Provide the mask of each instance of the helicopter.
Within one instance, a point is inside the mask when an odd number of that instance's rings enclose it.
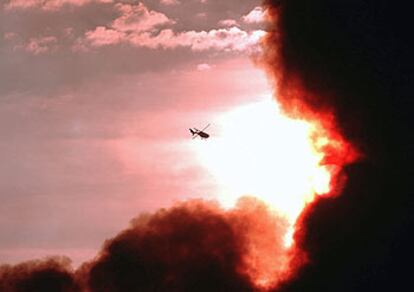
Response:
[[[190,131],[192,135],[192,139],[194,139],[198,136],[202,139],[206,139],[210,137],[210,135],[205,132],[204,131],[211,125],[209,124],[202,129],[203,130],[199,130],[196,128],[190,128],[189,131]]]

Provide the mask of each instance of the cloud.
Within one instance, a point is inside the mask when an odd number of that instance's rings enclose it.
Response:
[[[29,40],[27,44],[22,45],[18,45],[13,48],[17,49],[22,49],[35,55],[37,55],[52,51],[54,51],[57,47],[57,38],[53,36],[45,36],[47,37],[42,37],[32,38]]]
[[[165,5],[176,5],[180,4],[180,1],[176,0],[161,0],[160,2]]]
[[[117,45],[124,43],[136,48],[159,49],[165,49],[188,48],[193,51],[198,52],[212,50],[231,52],[236,52],[253,51],[258,49],[258,42],[265,34],[264,30],[245,31],[235,26],[226,28],[196,31],[195,30],[176,32],[171,27],[161,28],[159,27],[172,25],[176,22],[171,20],[164,14],[153,10],[149,10],[142,2],[136,5],[124,4],[117,4],[116,7],[121,15],[112,22],[109,27],[99,26],[92,30],[86,32],[83,38],[79,38],[73,47],[74,51],[87,51],[92,48]],[[230,24],[230,19],[225,23]]]
[[[46,14],[40,19],[35,15],[29,17],[23,28],[36,27],[33,22],[43,24],[36,31],[16,28],[10,24],[6,29],[9,33],[3,37],[8,43],[9,48],[36,55],[43,54],[54,51],[64,54],[75,52],[85,52],[112,45],[113,50],[137,48],[173,50],[177,48],[185,48],[198,52],[213,50],[223,50],[227,52],[238,52],[256,50],[258,41],[264,34],[260,27],[244,27],[241,20],[242,15],[249,11],[254,11],[254,5],[250,4],[237,14],[230,14],[222,12],[218,14],[213,10],[204,11],[188,15],[178,13],[176,8],[165,7],[166,2],[155,1],[159,3],[142,2],[116,3],[106,0],[52,0],[48,1],[32,0],[25,1],[13,0],[5,5],[9,8],[35,8],[55,10],[66,5],[75,5],[80,6],[89,3],[113,3],[113,5],[100,6],[99,13],[102,17],[99,22],[84,24],[82,14],[76,11],[68,15],[66,9],[61,16],[62,23],[56,20],[56,14]],[[45,43],[52,40],[42,39],[43,35],[54,36],[56,44]],[[89,17],[97,19],[98,11],[90,16],[91,11],[87,9],[82,11]],[[196,9],[187,3],[181,3],[184,9]],[[204,15],[202,23],[197,19],[200,15]],[[11,34],[17,34],[17,38]]]
[[[7,32],[3,34],[3,38],[10,47],[14,52],[19,51],[23,51],[31,54],[36,55],[44,54],[48,52],[55,52],[58,48],[58,38],[54,36],[48,35],[50,36],[44,36],[32,37],[27,40],[25,40],[19,35],[13,32]]]
[[[26,40],[24,40],[21,36],[16,33],[12,32],[7,32],[3,34],[4,43],[8,45],[14,52],[19,51],[23,51],[34,55],[38,55],[43,54],[49,52],[55,52],[58,48],[58,38],[52,35],[44,36],[32,37]]]
[[[97,47],[101,46],[112,45],[120,43],[125,37],[125,34],[126,33],[111,29],[108,29],[102,26],[98,26],[94,31],[90,31],[85,34],[86,39],[90,42],[91,45]]]
[[[230,27],[234,26],[238,26],[238,24],[236,20],[232,19],[223,19],[225,20],[220,20],[218,24],[221,26]]]
[[[3,34],[3,39],[7,41],[10,41],[18,37],[16,33],[12,32],[7,32]]]
[[[209,64],[205,63],[201,63],[203,64],[198,64],[197,66],[197,70],[200,71],[207,71],[211,69],[212,68]]]
[[[111,27],[118,31],[123,32],[137,32],[150,31],[161,25],[173,24],[175,22],[169,19],[165,14],[154,11],[150,11],[143,3],[139,3],[138,5],[122,4],[119,3],[114,6],[123,14],[119,18],[115,19],[112,24]]]
[[[160,26],[174,24],[175,22],[162,13],[153,10],[149,10],[142,2],[135,5],[117,3],[115,7],[122,14],[112,22],[109,27],[99,26],[92,30],[86,32],[83,38],[79,38],[75,43],[73,47],[73,51],[88,51],[88,47],[100,47],[119,44],[123,42],[133,44],[137,47],[144,47],[151,48],[159,46],[157,45],[152,45],[151,42],[152,35],[158,31]],[[159,34],[159,38],[163,35]],[[137,44],[141,41],[141,45]]]
[[[210,50],[216,50],[240,52],[257,50],[259,41],[266,33],[261,30],[256,30],[251,32],[247,32],[235,27],[219,29],[213,29],[209,31],[189,31],[177,33],[170,29],[161,30],[158,34],[153,34],[149,32],[133,33],[128,34],[122,31],[111,29],[107,29],[103,27],[97,27],[94,31],[86,32],[84,41],[81,41],[83,48],[92,47],[99,47],[118,44],[122,42],[126,43],[138,48],[164,49],[188,48],[194,51],[198,52]]]
[[[99,4],[92,2],[80,7],[67,4],[58,11],[50,12],[35,8],[0,12],[4,32],[0,36],[4,40],[0,45],[3,55],[0,68],[3,78],[0,82],[0,94],[23,90],[39,90],[43,92],[52,92],[61,86],[85,84],[113,74],[168,70],[189,64],[193,69],[200,62],[214,63],[213,59],[230,57],[251,52],[259,48],[254,39],[260,32],[254,31],[262,28],[256,25],[245,25],[240,18],[259,4],[260,0],[246,0],[240,5],[234,5],[237,1],[213,2],[203,5],[198,1],[183,1],[177,6],[165,6],[158,0],[146,1],[117,1],[111,4]],[[233,30],[231,26],[218,26],[219,20],[232,19],[239,21],[238,30]],[[38,39],[52,36],[56,38],[56,43],[36,45]],[[201,21],[195,14],[205,11],[208,16]],[[173,36],[171,40],[160,38],[169,35]],[[184,44],[180,44],[179,40],[185,40]],[[224,39],[220,39],[221,34],[225,35]],[[19,16],[19,22],[14,21]],[[191,40],[198,43],[191,44]]]
[[[267,11],[262,8],[263,7],[257,6],[246,15],[242,17],[242,20],[246,23],[261,23],[265,21],[266,17]]]
[[[174,21],[169,19],[165,14],[150,10],[142,3],[138,3],[137,5],[123,4],[119,3],[114,6],[122,14],[110,24],[110,28],[99,26],[92,30],[86,32],[83,39],[78,39],[73,48],[76,51],[87,51],[88,46],[99,47],[118,44],[122,42],[128,42],[129,39],[136,39],[136,37],[130,37],[132,36],[150,33],[156,31],[157,27],[174,23]],[[152,47],[148,45],[143,44],[143,47]],[[148,37],[143,37],[144,39]]]
[[[143,45],[152,48],[156,48],[173,49],[179,47],[187,47],[194,51],[216,50],[235,51],[245,51],[251,48],[258,43],[258,40],[263,36],[264,32],[258,31],[248,33],[236,27],[234,27],[227,29],[215,29],[208,31],[189,31],[180,33],[176,33],[168,29],[162,31],[156,36],[152,36],[148,34],[133,36],[129,39],[130,43],[136,46],[141,46]]]
[[[82,6],[91,3],[113,3],[113,0],[11,0],[4,6],[6,10],[21,9],[36,8],[44,10],[52,11],[57,10],[61,8],[66,5],[78,6]]]

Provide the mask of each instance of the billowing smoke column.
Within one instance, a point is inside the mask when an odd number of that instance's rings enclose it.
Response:
[[[99,292],[126,291],[254,291],[256,277],[273,279],[275,272],[281,277],[288,277],[283,272],[288,262],[286,258],[278,257],[284,247],[283,236],[286,232],[287,222],[271,213],[264,204],[252,198],[244,198],[233,210],[225,211],[215,203],[202,201],[189,201],[167,209],[163,209],[151,215],[142,215],[131,221],[131,226],[106,242],[102,250],[93,261],[84,264],[76,271],[71,270],[68,259],[56,258],[43,261],[34,261],[12,266],[0,266],[0,291],[20,292],[47,291],[62,291],[66,292],[83,291]],[[270,275],[262,274],[261,270],[272,271]]]
[[[410,40],[412,24],[411,9],[400,2],[378,0],[352,1],[322,0],[309,1],[295,0],[278,1],[265,1],[273,25],[265,43],[265,57],[264,64],[275,85],[276,96],[288,115],[316,119],[335,128],[362,153],[362,159],[344,169],[347,177],[347,182],[340,197],[323,197],[308,207],[298,224],[295,236],[297,246],[307,253],[310,264],[302,267],[295,276],[276,291],[403,291],[412,286],[410,273],[413,257],[411,232],[413,225],[412,170],[413,145],[412,124],[413,93],[412,47]]]

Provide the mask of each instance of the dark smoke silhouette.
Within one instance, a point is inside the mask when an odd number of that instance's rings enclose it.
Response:
[[[304,1],[300,0],[265,1],[275,24],[265,44],[266,57],[264,61],[267,70],[277,85],[276,94],[286,111],[294,115],[306,108],[316,115],[322,112],[332,112],[342,133],[364,153],[364,159],[344,169],[348,179],[340,197],[332,198],[322,198],[310,207],[302,217],[296,238],[300,247],[308,252],[310,264],[302,268],[295,278],[276,291],[408,291],[412,287],[411,276],[413,257],[413,241],[411,233],[414,227],[413,188],[411,175],[413,152],[412,116],[413,112],[413,73],[412,61],[413,47],[409,39],[412,35],[412,10],[400,1],[366,0],[351,0],[347,1],[327,0]]]
[[[0,291],[9,292],[41,292],[50,291],[73,292],[80,291],[80,288],[76,282],[72,271],[69,266],[70,260],[66,258],[53,258],[42,261],[30,261],[13,266],[3,265],[5,266],[0,266]]]
[[[130,227],[106,242],[95,259],[82,265],[78,270],[74,271],[70,268],[70,259],[58,258],[41,261],[34,261],[12,266],[0,266],[0,291],[14,292],[53,291],[72,292],[76,291],[107,292],[123,291],[127,292],[140,291],[257,291],[250,269],[260,267],[260,256],[273,257],[278,262],[278,253],[283,256],[283,236],[286,232],[287,222],[268,210],[264,204],[252,198],[242,199],[236,208],[226,211],[220,208],[217,203],[195,200],[181,203],[168,209],[162,209],[153,214],[142,215],[132,220]],[[258,259],[257,264],[250,264]]]
[[[125,231],[112,240],[107,242],[101,256],[90,268],[88,283],[92,291],[251,291],[251,284],[246,277],[237,271],[242,264],[242,256],[245,243],[240,233],[233,229],[231,223],[224,214],[205,205],[188,203],[187,205],[174,208],[168,211],[162,211],[149,218],[142,217],[135,220],[132,228]]]

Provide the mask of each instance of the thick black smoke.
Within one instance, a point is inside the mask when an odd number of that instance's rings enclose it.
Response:
[[[190,201],[165,209],[160,210],[154,214],[142,215],[133,220],[130,227],[106,242],[95,259],[84,264],[76,272],[71,269],[69,260],[57,258],[43,261],[34,261],[12,266],[0,266],[0,291],[13,292],[75,292],[79,291],[96,292],[173,291],[223,291],[257,291],[254,282],[255,269],[260,271],[261,259],[273,257],[277,264],[279,252],[281,257],[285,255],[283,251],[283,236],[286,232],[287,223],[268,210],[264,204],[254,199],[245,199],[239,202],[238,207],[229,211],[222,210],[216,203],[201,201]]]
[[[63,258],[54,258],[41,261],[30,261],[14,266],[0,266],[0,291],[9,292],[43,292],[47,291],[72,292],[80,291],[80,286],[76,283],[74,275],[69,266],[69,259]]]
[[[91,265],[87,281],[92,291],[251,291],[251,284],[244,275],[238,272],[238,268],[242,266],[242,255],[245,247],[245,243],[240,233],[233,229],[231,223],[224,214],[201,203],[194,204],[190,203],[185,206],[174,208],[168,211],[162,211],[149,218],[138,218],[131,229],[124,231],[111,241],[107,242],[100,258]]]
[[[413,235],[414,219],[412,176],[413,148],[412,120],[413,108],[413,78],[412,55],[414,51],[411,42],[413,22],[412,10],[400,1],[366,0],[311,0],[265,1],[275,22],[274,31],[266,43],[267,58],[266,67],[278,83],[277,94],[287,110],[292,107],[292,101],[298,99],[315,113],[328,110],[334,113],[339,127],[345,137],[358,146],[365,156],[363,160],[344,169],[349,178],[341,197],[322,199],[308,209],[301,226],[302,233],[296,235],[300,246],[308,252],[311,264],[302,269],[295,280],[285,284],[281,291],[407,291],[412,289],[411,277],[413,260]]]

